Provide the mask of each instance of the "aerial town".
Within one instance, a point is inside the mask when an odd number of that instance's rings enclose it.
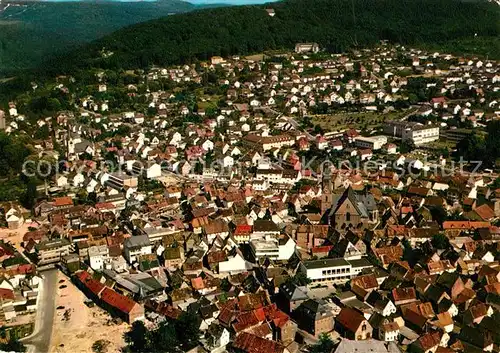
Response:
[[[498,155],[475,161],[473,141],[499,141],[500,103],[500,62],[471,56],[466,57],[381,43],[377,47],[338,54],[324,53],[317,43],[297,43],[294,52],[276,52],[245,57],[213,57],[197,64],[122,72],[93,70],[85,77],[59,76],[49,90],[59,97],[70,97],[71,107],[62,104],[57,114],[36,118],[35,125],[40,132],[33,140],[34,154],[24,162],[23,173],[38,178],[30,210],[20,200],[0,203],[0,341],[18,340],[30,352],[177,352],[310,353],[500,352],[500,186]],[[24,95],[0,112],[0,129],[9,136],[27,130],[32,118],[25,114],[30,99]],[[32,82],[34,93],[43,83]]]

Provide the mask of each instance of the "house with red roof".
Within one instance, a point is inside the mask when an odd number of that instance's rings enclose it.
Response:
[[[104,289],[105,285],[100,282],[92,277],[87,271],[80,271],[75,274],[77,281],[77,286],[84,292],[86,296],[95,301],[98,301],[101,293]]]
[[[100,299],[102,304],[106,309],[122,319],[127,322],[130,323],[137,320],[143,320],[145,317],[144,307],[133,300],[111,289],[106,287],[101,293]]]
[[[349,307],[344,307],[336,318],[335,320],[336,326],[336,330],[344,337],[354,340],[364,340],[372,338],[373,334],[373,329],[369,322],[365,318],[361,313],[356,310]]]
[[[121,318],[128,323],[138,320],[144,319],[144,308],[133,300],[109,288],[94,278],[86,271],[81,271],[75,274],[77,286],[91,299],[113,314]]]
[[[240,224],[238,225],[237,225],[233,233],[234,239],[239,243],[248,243],[250,240],[250,235],[251,235],[253,231],[253,227],[251,225],[245,224]]]
[[[432,104],[434,108],[447,108],[448,106],[447,102],[447,98],[443,96],[444,97],[435,97],[431,99],[431,104]]]
[[[274,341],[265,339],[249,333],[243,332],[237,336],[233,344],[233,347],[242,351],[246,353],[285,353],[285,347],[278,343]]]
[[[63,209],[68,208],[73,206],[73,202],[71,198],[71,197],[66,196],[64,197],[60,197],[54,198],[53,203],[52,203],[54,208],[57,209]]]

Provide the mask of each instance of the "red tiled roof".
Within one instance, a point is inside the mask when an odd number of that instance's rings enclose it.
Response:
[[[283,353],[285,349],[282,345],[274,341],[269,340],[261,338],[257,336],[244,332],[237,336],[233,344],[234,347],[248,353]]]
[[[252,226],[250,225],[244,224],[240,224],[239,226],[238,224],[234,232],[234,235],[246,235],[252,233]]]
[[[489,284],[484,287],[487,293],[493,293],[499,295],[500,293],[500,282],[495,282],[497,283]]]
[[[238,297],[238,305],[241,311],[249,311],[257,309],[265,306],[268,304],[266,296],[264,292],[259,292],[261,293],[251,294],[246,294],[248,295]]]
[[[360,326],[365,320],[364,316],[357,311],[353,309],[348,307],[344,307],[336,318],[335,320],[345,328],[352,332],[356,332]]]
[[[102,203],[98,203],[94,206],[99,210],[104,209],[115,209],[116,207],[115,205],[109,202],[103,202]]]
[[[222,250],[218,251],[216,251],[210,252],[207,256],[207,260],[209,264],[220,263],[218,262],[226,261],[227,259],[227,254]]]
[[[274,325],[277,327],[283,327],[290,319],[288,315],[282,311],[278,309],[277,308],[275,303],[264,308],[265,313],[268,320],[273,321]]]
[[[205,288],[204,284],[203,279],[202,277],[198,277],[191,279],[191,284],[193,288],[193,289],[198,290]]]
[[[483,204],[475,209],[474,211],[484,220],[489,220],[495,217],[495,213],[487,204]]]
[[[371,274],[369,275],[365,275],[356,277],[351,280],[351,286],[356,285],[361,288],[366,289],[364,290],[378,288],[379,286],[376,278],[375,275]]]
[[[102,291],[101,298],[104,302],[125,313],[129,313],[134,307],[137,303],[131,299],[120,294],[109,288],[106,288]]]
[[[470,307],[469,310],[473,318],[478,318],[486,316],[488,311],[488,306],[483,303],[477,303],[479,304]]]
[[[0,288],[0,298],[3,299],[9,299],[14,300],[15,297],[14,292],[13,290],[8,289],[4,288]]]
[[[443,229],[447,230],[458,229],[472,229],[487,228],[491,226],[490,222],[472,221],[447,221],[443,222]]]
[[[333,247],[334,246],[318,246],[320,247],[315,247],[311,249],[312,254],[324,253],[328,253]]]
[[[432,333],[428,333],[420,337],[418,340],[419,345],[421,346],[424,351],[426,351],[430,349],[439,345],[441,341],[441,336],[439,332],[434,332]]]
[[[392,290],[392,294],[395,301],[400,301],[407,300],[416,299],[416,292],[414,288],[412,287],[407,287],[405,288],[396,288]]]
[[[248,332],[255,335],[259,337],[265,338],[267,336],[271,335],[272,333],[271,329],[268,323],[266,322],[263,323],[248,330]]]
[[[152,301],[146,301],[146,306],[150,309],[171,319],[176,319],[182,314],[181,310],[176,308],[171,305],[164,302],[159,303]]]
[[[73,204],[73,202],[71,198],[66,196],[67,197],[62,197],[54,198],[54,203],[53,201],[54,206],[72,206]]]
[[[12,268],[13,272],[13,273],[22,274],[26,274],[35,272],[35,266],[32,264],[21,264],[15,268]]]
[[[444,97],[435,97],[431,99],[431,102],[434,103],[445,103],[447,101],[446,97],[442,96]]]
[[[264,308],[259,308],[254,311],[255,315],[259,321],[260,322],[264,321],[266,318],[266,316]]]
[[[414,324],[418,327],[422,328],[426,323],[428,319],[421,314],[416,311],[417,309],[414,310],[410,308],[411,309],[404,310],[403,313],[403,317],[405,321],[405,322]]]
[[[36,241],[38,241],[42,239],[47,233],[46,231],[42,230],[37,230],[35,231],[30,231],[24,234],[23,239],[24,242],[26,242],[32,239]]]
[[[105,287],[103,284],[96,280],[92,278],[90,274],[86,271],[81,271],[76,274],[77,277],[82,284],[95,295],[98,296]]]
[[[246,312],[239,315],[238,315],[233,325],[235,332],[240,332],[251,327],[255,326],[259,324],[259,321],[257,317],[254,312]]]
[[[219,322],[220,322],[228,328],[233,319],[236,314],[236,299],[228,301],[221,309],[218,318]]]

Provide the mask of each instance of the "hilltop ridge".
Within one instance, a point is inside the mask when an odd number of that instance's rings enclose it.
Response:
[[[323,48],[337,53],[354,47],[370,46],[382,39],[403,44],[438,44],[466,38],[486,38],[497,37],[500,33],[500,9],[494,4],[483,2],[462,2],[454,0],[289,0],[281,2],[263,5],[228,7],[200,10],[150,21],[127,27],[113,33],[58,59],[63,71],[77,67],[128,68],[146,67],[153,64],[160,65],[189,62],[198,59],[204,60],[214,55],[227,56],[276,49],[292,49],[296,42],[315,41]],[[487,50],[498,53],[498,41],[493,41]],[[272,18],[264,9],[271,6],[276,12]],[[103,47],[109,55],[105,57],[101,55]]]

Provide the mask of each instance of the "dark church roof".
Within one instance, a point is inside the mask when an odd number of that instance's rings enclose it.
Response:
[[[355,193],[353,189],[349,186],[342,194],[336,195],[333,201],[329,216],[333,216],[344,203],[347,199],[351,202],[355,208],[357,213],[364,218],[368,218],[370,212],[377,209],[375,200],[373,194],[359,194]]]

